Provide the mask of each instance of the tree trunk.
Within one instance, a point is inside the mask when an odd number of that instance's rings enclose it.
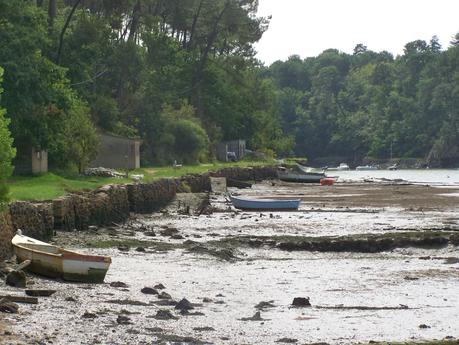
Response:
[[[198,18],[199,18],[202,7],[204,0],[201,0],[198,7],[197,11],[194,17],[193,18],[192,26],[190,32],[190,38],[188,44],[188,48],[191,49],[192,47],[192,42],[195,34]]]
[[[141,2],[142,1],[138,0],[135,5],[133,9],[132,15],[132,19],[128,40],[130,40],[135,39],[139,25],[140,20]]]
[[[54,20],[56,16],[56,0],[49,0],[48,7],[48,33],[51,34],[52,34],[54,25]]]
[[[62,29],[60,34],[58,50],[56,60],[56,64],[59,65],[60,63],[62,49],[65,32],[77,7],[81,1],[82,0],[76,0],[70,12]]]
[[[193,88],[192,95],[193,104],[196,108],[197,113],[200,118],[203,114],[203,109],[201,97],[201,83],[205,66],[207,62],[210,51],[217,37],[218,33],[218,26],[223,17],[223,16],[227,9],[230,4],[230,0],[227,0],[223,8],[219,14],[216,18],[211,32],[209,33],[206,46],[203,53],[202,52],[201,58],[195,73],[193,77],[192,88]]]

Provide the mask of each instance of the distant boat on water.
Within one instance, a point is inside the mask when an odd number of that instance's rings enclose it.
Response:
[[[328,168],[328,166],[326,170],[331,171],[349,171],[350,169],[348,165],[349,164],[343,163],[339,163],[341,164],[337,167]]]
[[[320,169],[316,169],[302,166],[298,165],[293,168],[279,168],[277,172],[279,179],[283,181],[289,182],[312,183],[319,183],[321,179],[326,178],[324,171]]]
[[[357,166],[356,169],[358,171],[367,171],[374,170],[378,170],[380,169],[376,166],[368,165],[364,165],[366,166]]]
[[[245,210],[294,210],[298,209],[300,203],[299,199],[282,200],[272,199],[256,199],[232,196],[230,195],[229,197],[234,207]]]

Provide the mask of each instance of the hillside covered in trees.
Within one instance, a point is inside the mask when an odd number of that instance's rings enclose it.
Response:
[[[352,55],[329,49],[316,57],[303,59],[294,55],[284,62],[278,61],[263,70],[262,75],[273,81],[276,88],[276,114],[281,120],[283,132],[293,138],[293,150],[296,155],[304,155],[310,158],[338,156],[357,162],[364,157],[382,158],[399,157],[425,158],[432,166],[458,166],[459,161],[459,33],[447,49],[443,50],[435,36],[430,42],[419,40],[406,43],[403,55],[394,58],[390,53],[369,51],[363,44],[357,44]]]
[[[142,139],[142,164],[147,165],[170,164],[175,160],[185,163],[213,160],[213,145],[221,140],[246,139],[249,148],[282,156],[293,155],[312,158],[337,156],[357,160],[367,157],[420,157],[444,165],[458,164],[459,92],[459,40],[454,40],[449,48],[442,49],[436,39],[408,43],[402,56],[394,57],[386,52],[376,53],[359,44],[352,55],[330,49],[315,57],[302,59],[294,55],[287,61],[264,66],[255,57],[254,45],[268,28],[270,19],[257,17],[258,0],[0,0],[0,66],[3,70],[2,93],[0,100],[0,131],[4,134],[0,144],[12,146],[6,128],[8,123],[17,153],[31,146],[48,151],[50,167],[55,169],[84,168],[97,150],[97,130],[118,135]],[[8,161],[14,153],[13,149],[4,155]],[[6,176],[12,168],[4,163]]]

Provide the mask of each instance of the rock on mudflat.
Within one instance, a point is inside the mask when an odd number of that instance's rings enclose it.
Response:
[[[258,311],[251,317],[245,317],[238,320],[243,321],[263,321],[268,320],[261,317],[261,313]]]
[[[310,300],[308,296],[307,298],[301,297],[296,297],[293,299],[292,306],[297,307],[311,307]]]
[[[282,338],[277,340],[276,339],[276,343],[297,343],[298,341],[297,339],[289,338]]]
[[[149,287],[145,287],[141,289],[141,292],[145,294],[150,294],[154,295],[152,294],[158,295],[158,291],[156,289]]]
[[[161,283],[157,284],[152,288],[159,290],[165,289],[165,286]]]
[[[161,299],[170,299],[172,298],[171,295],[163,291],[164,292],[160,292],[162,293],[158,295],[158,298]]]
[[[13,271],[9,273],[8,273],[6,277],[6,284],[14,287],[25,288],[26,286],[26,276],[24,272],[22,271]]]
[[[177,320],[178,318],[172,314],[170,310],[165,309],[161,309],[159,310],[158,310],[154,318],[160,320]]]
[[[179,301],[175,307],[175,309],[182,310],[189,310],[194,309],[193,305],[185,298],[183,298],[183,299]]]
[[[256,309],[261,310],[269,308],[272,308],[276,306],[272,303],[275,301],[270,300],[272,301],[263,301],[259,303],[256,305],[255,306]]]
[[[19,308],[19,306],[15,303],[9,301],[8,299],[4,298],[2,299],[0,299],[0,312],[7,313],[17,313]]]
[[[120,281],[114,281],[116,282],[111,282],[110,285],[112,287],[123,288],[127,288],[128,286],[129,285],[125,283]]]

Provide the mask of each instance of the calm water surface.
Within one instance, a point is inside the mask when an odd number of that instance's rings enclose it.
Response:
[[[358,182],[369,179],[381,179],[396,180],[400,179],[414,183],[423,183],[435,185],[459,185],[459,169],[409,169],[405,170],[398,170],[394,171],[386,170],[362,171],[333,171],[327,172],[327,176],[334,176],[338,177],[338,182],[346,182],[350,181],[354,182]]]

